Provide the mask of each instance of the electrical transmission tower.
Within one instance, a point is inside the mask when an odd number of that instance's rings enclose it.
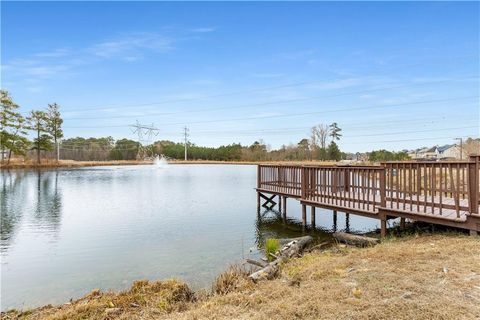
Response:
[[[150,125],[144,125],[140,124],[137,119],[136,124],[130,125],[133,133],[137,135],[137,140],[139,145],[138,148],[137,158],[144,159],[149,155],[149,151],[143,144],[148,145],[151,141],[153,137],[159,135],[159,129],[155,127],[153,123]]]
[[[184,139],[184,159],[186,162],[187,158],[187,147],[188,143],[189,129],[185,126],[183,131]]]

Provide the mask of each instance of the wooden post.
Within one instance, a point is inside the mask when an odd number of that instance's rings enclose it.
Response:
[[[315,207],[313,206],[311,206],[311,223],[312,227],[315,227]]]
[[[337,212],[335,209],[333,212],[333,229],[335,233],[337,230]]]
[[[280,213],[282,209],[282,196],[280,195],[278,195],[278,202],[279,200],[278,205],[278,209]]]
[[[307,222],[306,219],[306,205],[304,204],[302,204],[302,223],[303,227],[306,227]]]
[[[260,192],[257,191],[257,215],[260,216],[260,207],[261,205]]]
[[[260,188],[261,184],[261,166],[259,165],[257,165],[257,188]]]
[[[350,224],[349,213],[345,213],[345,228],[346,232],[350,232]]]
[[[380,206],[384,208],[386,207],[386,168],[384,164],[382,164],[383,168],[383,169],[380,173],[380,192],[381,204]]]
[[[346,167],[344,170],[344,190],[345,192],[349,192],[350,178],[350,172]]]
[[[301,199],[306,200],[306,169],[307,168],[303,167],[301,169]]]
[[[479,195],[480,190],[478,189],[479,185],[479,179],[478,175],[479,167],[479,162],[480,156],[470,156],[470,160],[468,164],[468,188],[469,212],[472,214],[479,214],[478,210],[480,198]]]
[[[386,223],[386,219],[384,216],[381,220],[381,236],[383,239],[386,235],[386,230],[387,226]]]
[[[403,230],[405,229],[405,218],[400,218],[400,229]]]

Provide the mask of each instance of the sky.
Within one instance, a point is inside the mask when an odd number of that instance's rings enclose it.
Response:
[[[189,141],[198,145],[215,146],[236,143],[248,145],[262,138],[272,149],[297,142],[310,136],[310,128],[318,124],[338,123],[343,135],[338,144],[343,151],[362,152],[380,149],[397,150],[455,143],[455,137],[479,136],[480,2],[354,2],[59,2],[9,2],[1,1],[1,88],[9,91],[24,115],[33,109],[43,109],[53,102],[59,103],[64,119],[65,137],[108,137],[137,139],[131,124],[153,125],[160,130],[150,140],[183,141],[183,127],[189,128]]]

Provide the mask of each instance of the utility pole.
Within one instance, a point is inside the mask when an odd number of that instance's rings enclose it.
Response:
[[[459,140],[460,142],[460,160],[464,159],[463,158],[463,138],[455,138],[455,140]]]
[[[189,133],[188,135],[189,130],[185,125],[184,129],[184,133],[183,131],[184,137],[184,160],[187,161],[187,149],[188,139]]]
[[[148,150],[143,146],[142,142],[148,145],[151,141],[153,136],[157,136],[159,133],[159,129],[155,127],[153,123],[150,125],[144,125],[140,124],[137,119],[136,124],[129,125],[131,126],[132,132],[138,136],[138,150],[137,157],[145,158],[145,156],[148,152]]]

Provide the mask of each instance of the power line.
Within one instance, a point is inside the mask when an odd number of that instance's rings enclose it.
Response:
[[[220,130],[216,131],[212,130],[206,131],[195,131],[195,133],[200,134],[230,134],[248,133],[267,134],[271,134],[295,132],[303,132],[312,128],[312,126],[304,127],[277,128],[267,129],[238,130],[226,130],[224,131]],[[342,125],[343,128],[349,129],[362,129],[385,128],[391,128],[391,125],[373,126],[372,125],[366,126],[346,126],[346,127]],[[415,124],[419,122],[423,124],[424,120],[419,121],[409,121],[408,124]],[[406,123],[396,120],[391,122],[400,124],[404,125]],[[427,123],[429,125],[434,124],[439,122],[437,121],[434,121]],[[169,135],[173,135],[176,133],[166,132],[163,134]],[[465,121],[477,121],[471,118]],[[389,121],[385,121],[385,123],[389,123]]]
[[[434,137],[422,138],[408,139],[394,140],[374,141],[362,141],[362,143],[382,143],[401,142],[406,142],[421,141],[428,140],[447,139],[454,139],[454,137],[450,136],[446,137]],[[462,136],[462,138],[475,138],[479,136],[477,135],[472,135],[468,136]],[[353,144],[358,144],[358,142],[342,142],[342,144],[350,144],[355,143]]]
[[[463,100],[477,98],[480,96],[468,96],[434,100],[427,100],[404,103],[384,105],[369,106],[365,107],[353,108],[335,109],[319,111],[299,113],[295,113],[278,115],[258,116],[235,118],[226,119],[208,120],[204,120],[188,122],[188,124],[209,123],[223,122],[238,121],[250,120],[292,117],[311,115],[338,112],[352,111],[374,109],[389,107],[423,104],[439,102],[443,102]],[[63,127],[66,128],[88,128],[111,127],[123,127],[126,125],[115,125],[111,126],[81,126]],[[179,125],[184,123],[178,122],[174,123],[164,123],[160,125],[164,126],[169,125]]]
[[[354,136],[344,135],[343,137],[353,138],[360,137],[378,136],[391,135],[406,134],[411,133],[434,132],[439,131],[458,130],[463,129],[480,128],[478,125],[476,126],[469,126],[449,128],[432,129],[424,130],[406,131],[382,133],[372,134],[352,135]],[[213,131],[206,133],[207,136],[211,134],[214,135],[219,135],[219,134],[228,136],[228,134],[235,135],[245,136],[258,135],[259,132],[255,131],[223,131],[216,132]],[[260,133],[264,135],[270,135],[270,134],[274,135],[291,134],[292,131],[284,130],[274,131],[264,132]],[[305,128],[303,129],[295,129],[294,132],[306,132]],[[200,131],[195,133],[199,133],[202,135]],[[205,135],[205,131],[203,134]]]
[[[66,110],[69,111],[80,111],[103,110],[107,110],[113,108],[127,108],[138,107],[170,103],[203,100],[211,98],[234,95],[249,93],[253,92],[299,86],[318,83],[335,81],[344,80],[344,78],[334,77],[336,78],[325,79],[321,80],[305,81],[287,84],[266,87],[254,88],[245,90],[223,93],[194,98],[172,99],[160,101],[127,106],[109,105],[107,106],[103,105],[85,106],[74,109]],[[478,59],[477,54],[470,56],[451,57],[447,58],[450,63],[456,59]],[[425,64],[425,62],[405,64],[402,65],[396,64],[393,70],[401,68],[416,66]],[[434,58],[429,57],[428,61],[432,61]],[[447,59],[440,59],[436,59],[442,61]],[[384,74],[381,76],[389,76]]]
[[[335,94],[325,95],[312,97],[292,99],[285,99],[269,102],[222,107],[200,108],[171,112],[156,112],[145,114],[134,115],[134,117],[146,117],[160,115],[171,115],[187,113],[211,111],[224,110],[254,107],[289,103],[296,102],[300,102],[326,98],[335,97],[358,94],[376,92],[386,90],[405,88],[412,86],[443,83],[447,82],[464,80],[473,78],[472,76],[467,78],[463,78],[433,81],[418,83],[413,83],[389,87],[375,88],[377,89],[360,90]],[[87,120],[104,119],[127,118],[131,118],[133,115],[119,115],[117,116],[91,117],[70,117],[72,118],[65,117],[64,120]]]
[[[356,108],[333,109],[329,110],[309,112],[278,115],[261,116],[245,117],[226,119],[212,120],[205,120],[195,121],[189,122],[189,124],[206,123],[226,122],[263,119],[281,118],[288,117],[293,117],[311,115],[338,112],[365,110],[399,106],[412,105],[429,103],[453,101],[471,99],[480,97],[478,96],[468,96],[464,97],[460,97],[445,99],[433,100],[429,100],[413,102],[397,104],[384,105],[372,106]],[[178,125],[182,123],[163,123],[162,126],[171,125]]]

